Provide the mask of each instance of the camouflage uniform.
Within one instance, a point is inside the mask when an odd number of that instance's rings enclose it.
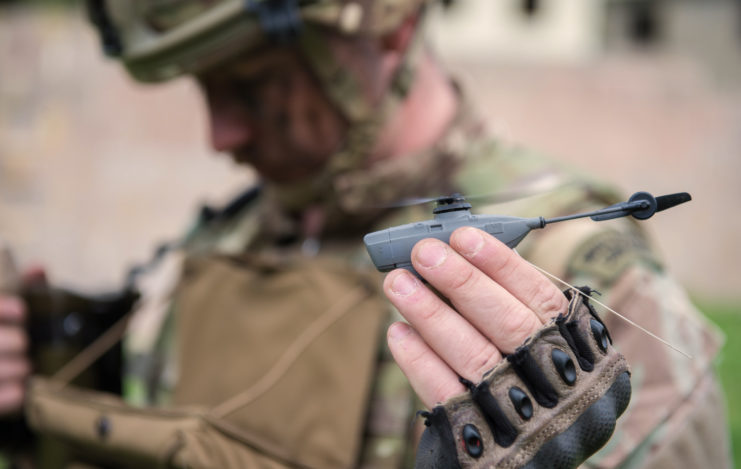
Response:
[[[548,271],[573,284],[591,286],[601,292],[603,302],[687,351],[694,357],[688,359],[603,311],[617,347],[626,355],[633,369],[634,396],[610,443],[586,464],[590,467],[727,467],[730,463],[722,395],[714,375],[713,361],[721,342],[721,335],[697,313],[683,292],[666,275],[656,251],[636,221],[625,219],[596,224],[588,220],[557,225],[531,234],[517,249],[522,255]],[[522,149],[506,148],[487,136],[472,119],[460,119],[435,150],[423,156],[431,161],[429,173],[396,171],[403,178],[434,180],[438,190],[454,189],[473,194],[522,192],[538,194],[491,209],[501,213],[524,216],[556,216],[604,206],[623,199],[609,187]],[[388,318],[375,324],[371,336],[379,338],[364,345],[379,350],[372,372],[372,391],[363,407],[367,413],[357,465],[361,467],[409,467],[414,448],[412,424],[418,405],[405,379],[393,363],[382,338]],[[250,262],[274,265],[305,257],[295,245],[285,248],[268,247],[275,238],[296,239],[295,228],[269,200],[253,200],[247,203],[230,217],[203,218],[186,243],[190,258],[223,256],[244,261],[244,252],[250,253]],[[360,243],[360,234],[348,225],[346,231],[328,234],[318,256],[308,260],[322,265],[324,258],[336,258],[366,272],[372,282],[381,283],[373,274]],[[427,217],[427,207],[415,207],[384,216],[376,228]],[[149,356],[170,357],[167,376],[173,377],[172,368],[184,369],[194,358],[177,358],[167,346]],[[368,184],[366,193],[358,193],[352,206],[372,206],[376,185]],[[452,180],[435,180],[442,172],[431,170],[437,165],[457,167]],[[163,337],[172,337],[171,321],[164,321]],[[201,339],[197,333],[187,337],[188,349]],[[300,406],[311,406],[311,399],[297,397]],[[221,375],[210,376],[209,387]],[[216,329],[230,326],[211,322]],[[292,302],[300,306],[303,299],[296,297]],[[245,314],[250,314],[250,304],[244,304]],[[159,340],[157,345],[169,344],[170,340]],[[130,375],[129,381],[142,380]],[[166,359],[151,363],[168,363]]]
[[[192,416],[218,419],[219,437],[228,436],[227,443],[207,433],[187,437],[155,458],[176,465],[185,461],[213,467],[409,467],[415,439],[411,425],[417,408],[412,391],[386,351],[382,333],[392,313],[380,292],[380,275],[372,270],[360,242],[362,233],[349,220],[342,230],[325,234],[318,255],[302,254],[294,222],[277,211],[267,193],[221,216],[203,218],[186,243],[186,257],[170,314],[148,314],[157,318],[133,323],[135,332],[126,339],[129,351],[126,385],[130,400],[135,404],[168,403],[175,405],[172,411],[143,408],[140,415],[143,429],[150,428],[147,419],[162,413],[186,419],[175,426],[175,436],[192,426]],[[652,245],[635,221],[624,219],[595,224],[589,221],[569,222],[530,234],[518,251],[536,264],[570,282],[595,287],[611,307],[690,352],[690,360],[603,312],[617,347],[626,355],[633,369],[634,396],[611,441],[586,464],[595,467],[730,467],[723,398],[713,371],[713,361],[721,342],[719,334],[696,312],[685,295],[665,273]],[[622,199],[605,186],[530,153],[503,147],[472,126],[459,124],[428,156],[430,162],[458,167],[451,181],[440,180],[440,190],[453,188],[470,193],[525,191],[540,194],[496,207],[496,212],[530,216],[554,216],[610,204]],[[116,412],[90,395],[80,407],[53,423],[52,408],[32,398],[29,410],[34,425],[76,443],[91,444],[103,452],[113,444],[91,429]],[[383,216],[376,228],[428,216],[427,207],[414,207]],[[120,462],[141,463],[125,443],[109,455]],[[91,435],[69,435],[70,414]],[[441,174],[397,172],[403,178]],[[193,406],[208,410],[193,414],[178,413]],[[347,296],[359,290],[359,296],[348,303]],[[80,416],[90,406],[97,411]],[[136,426],[114,420],[114,425]]]
[[[261,195],[250,194],[222,212],[208,212],[184,242],[180,278],[170,300],[152,294],[127,339],[126,399],[133,405],[169,404],[164,409],[124,407],[101,396],[60,396],[68,418],[58,418],[53,411],[62,408],[52,392],[30,400],[28,411],[32,424],[123,464],[222,467],[394,468],[411,466],[414,445],[414,413],[419,407],[407,382],[390,358],[384,342],[384,327],[395,315],[380,292],[381,277],[370,264],[360,242],[363,232],[430,216],[424,206],[387,212],[367,208],[406,196],[460,192],[471,194],[519,192],[538,194],[495,209],[500,213],[550,217],[610,204],[622,199],[609,188],[531,153],[505,147],[488,137],[466,108],[433,150],[356,170],[384,113],[375,114],[346,96],[341,66],[319,60],[311,65],[350,120],[360,124],[345,154],[334,158],[320,185],[331,183],[330,197],[314,199],[329,216],[321,238],[304,240],[300,222],[282,209],[302,192],[285,193],[266,186]],[[727,467],[728,449],[721,395],[711,365],[721,340],[664,272],[660,261],[639,226],[628,219],[597,224],[585,221],[562,224],[530,235],[520,247],[520,254],[563,279],[596,288],[615,309],[690,351],[694,358],[690,361],[605,313],[617,347],[625,354],[634,370],[634,399],[610,443],[587,464],[597,467]],[[206,64],[183,59],[165,68],[151,65],[173,51],[140,59],[131,55],[126,66],[140,79],[158,81]],[[206,17],[213,45],[226,38],[226,26],[254,30],[253,26],[236,23],[220,27],[218,13],[231,6],[225,2]],[[348,1],[341,9],[322,11],[315,19],[345,25],[352,16]],[[390,107],[404,99],[404,77],[395,81]],[[125,437],[105,429],[125,426]],[[302,38],[302,46],[316,47],[310,36]],[[412,59],[401,72],[413,70]],[[410,10],[399,10],[398,16],[403,18]]]

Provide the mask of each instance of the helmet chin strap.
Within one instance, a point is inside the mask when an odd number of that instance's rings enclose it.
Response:
[[[332,211],[339,209],[344,211],[343,194],[344,190],[339,190],[337,182],[341,176],[359,169],[360,165],[374,145],[380,132],[375,122],[351,123],[342,147],[330,156],[326,165],[318,174],[305,180],[288,184],[269,183],[266,188],[273,196],[280,207],[289,212],[299,212],[309,206],[316,205],[321,205]],[[356,162],[357,167],[345,166],[351,162]]]
[[[407,47],[380,103],[372,104],[368,99],[355,79],[332,55],[325,38],[320,32],[308,27],[303,31],[299,44],[306,59],[324,91],[349,124],[343,145],[328,158],[328,163],[318,175],[304,182],[287,185],[273,185],[270,189],[279,205],[289,212],[299,212],[309,206],[322,205],[330,214],[339,211],[356,215],[371,208],[357,203],[359,197],[358,190],[364,192],[373,181],[375,171],[367,165],[367,159],[378,141],[387,123],[406,99],[414,80],[415,73],[424,51],[422,15],[410,43]],[[352,182],[361,178],[363,187],[356,187]],[[374,200],[374,205],[383,204],[383,200]]]

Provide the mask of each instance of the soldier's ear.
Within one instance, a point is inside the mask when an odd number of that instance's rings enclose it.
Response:
[[[416,12],[405,19],[396,30],[382,38],[382,46],[384,50],[391,52],[403,52],[408,46],[419,23],[420,13]]]

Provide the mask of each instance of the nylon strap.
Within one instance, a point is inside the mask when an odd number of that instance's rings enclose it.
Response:
[[[236,395],[213,407],[209,413],[212,417],[223,418],[249,404],[269,390],[287,373],[291,366],[301,355],[304,350],[310,345],[324,332],[354,308],[371,295],[366,287],[359,286],[349,292],[315,320],[293,341],[276,362],[274,366],[250,387]]]

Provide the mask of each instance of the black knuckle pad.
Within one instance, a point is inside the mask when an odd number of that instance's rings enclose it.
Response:
[[[563,381],[570,386],[575,384],[577,376],[576,368],[572,359],[566,352],[557,348],[554,348],[551,353],[551,358],[556,370]]]
[[[446,411],[442,406],[438,406],[428,413],[424,413],[426,429],[423,434],[418,445],[415,465],[415,469],[440,468],[460,468],[456,447],[456,441],[451,429],[451,425]]]
[[[551,467],[568,468],[576,467],[608,441],[614,429],[616,420],[626,408],[630,398],[629,370],[624,358],[610,344],[609,333],[586,299],[572,290],[568,311],[533,334],[513,353],[484,375],[482,382],[476,385],[469,383],[469,391],[447,401],[428,420],[428,426],[415,467],[447,468],[523,467],[531,469]],[[433,454],[428,448],[434,439],[437,448]],[[436,428],[441,425],[447,426],[447,430]]]
[[[514,386],[509,389],[508,395],[515,409],[524,420],[529,420],[533,415],[533,405],[532,401],[524,391],[518,387]]]
[[[478,458],[483,454],[484,447],[481,435],[475,425],[471,424],[466,424],[463,428],[462,433],[462,437],[466,450],[471,457]]]
[[[597,345],[602,352],[606,352],[609,345],[609,340],[606,327],[601,322],[591,318],[590,323],[590,329],[592,333],[593,337],[597,344]]]

